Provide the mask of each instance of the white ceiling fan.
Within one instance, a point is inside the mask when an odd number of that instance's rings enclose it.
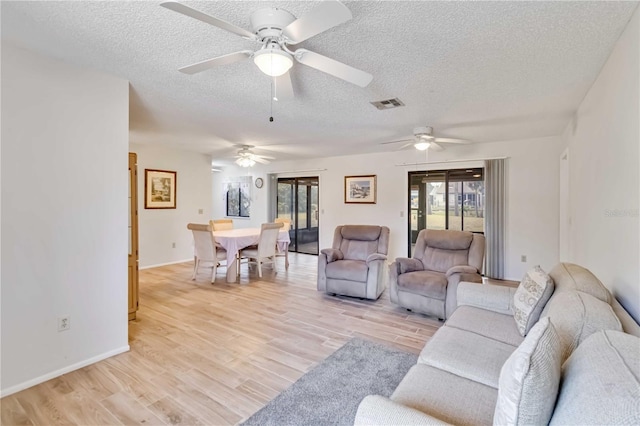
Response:
[[[273,160],[276,158],[268,156],[256,154],[250,149],[255,147],[252,145],[242,145],[234,158],[236,158],[235,163],[242,167],[251,167],[257,163],[268,164],[271,162],[268,160]]]
[[[249,31],[223,20],[176,2],[163,2],[161,6],[233,33],[262,45],[257,51],[244,50],[202,61],[179,69],[182,73],[193,74],[221,65],[226,65],[246,59],[252,58],[261,71],[275,79],[278,98],[292,97],[293,93],[289,71],[293,64],[293,60],[362,87],[366,87],[373,79],[372,75],[335,60],[303,48],[291,50],[290,46],[298,44],[316,35],[351,19],[352,15],[349,9],[338,0],[326,0],[299,19],[288,11],[277,8],[267,8],[257,10],[251,14],[250,20],[253,32]]]
[[[424,127],[415,127],[413,130],[413,137],[409,139],[405,139],[401,140],[381,143],[382,145],[404,143],[399,149],[403,149],[412,146],[421,151],[429,149],[436,151],[441,151],[445,148],[439,144],[441,143],[460,144],[468,144],[472,143],[471,141],[459,139],[437,137],[433,135],[433,128],[428,126]]]

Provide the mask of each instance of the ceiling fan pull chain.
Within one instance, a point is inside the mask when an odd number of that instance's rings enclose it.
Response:
[[[274,91],[275,81],[275,77],[273,77],[271,82],[270,89],[271,87],[270,106],[270,114],[269,121],[272,122],[274,121],[273,114],[273,101],[275,97]]]

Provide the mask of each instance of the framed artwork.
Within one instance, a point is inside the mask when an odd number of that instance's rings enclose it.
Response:
[[[145,169],[145,209],[176,209],[176,188],[177,172],[173,171]]]
[[[366,204],[376,204],[376,175],[365,175],[363,176],[345,176],[345,203]]]

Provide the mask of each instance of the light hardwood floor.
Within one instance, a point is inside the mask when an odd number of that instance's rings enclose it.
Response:
[[[65,424],[94,425],[130,424],[203,424],[212,425],[235,424],[247,418],[351,338],[360,337],[417,353],[442,324],[436,319],[412,313],[390,304],[386,291],[377,302],[343,297],[331,297],[316,291],[317,256],[290,254],[291,266],[287,272],[281,259],[275,272],[267,268],[261,280],[244,265],[239,283],[227,284],[224,279],[225,269],[220,268],[214,285],[208,281],[208,269],[202,269],[196,282],[190,280],[192,264],[186,263],[140,271],[140,308],[136,319],[129,324],[130,351],[62,376],[0,400],[2,425],[42,425]]]

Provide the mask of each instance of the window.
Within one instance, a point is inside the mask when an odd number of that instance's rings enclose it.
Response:
[[[224,182],[225,190],[226,215],[233,217],[250,217],[251,195],[251,177],[240,177],[233,181]]]

